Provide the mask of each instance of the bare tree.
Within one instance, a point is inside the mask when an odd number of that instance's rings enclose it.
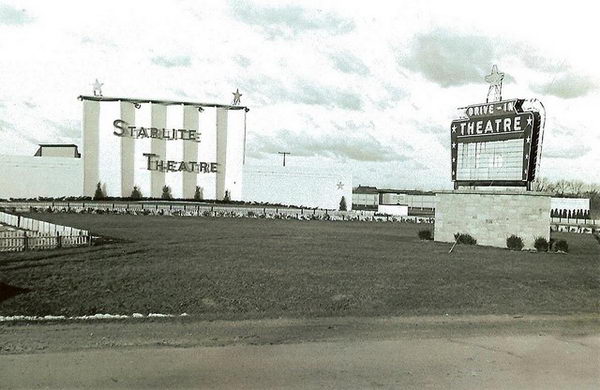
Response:
[[[534,183],[534,189],[535,191],[546,192],[554,192],[554,184],[548,179],[544,177],[539,177]]]
[[[585,183],[581,181],[576,180],[572,180],[567,182],[567,192],[570,194],[579,196],[583,194],[585,185]]]

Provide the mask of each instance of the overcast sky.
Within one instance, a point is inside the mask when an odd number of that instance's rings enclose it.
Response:
[[[277,151],[290,151],[289,165],[331,166],[344,163],[355,175],[352,183],[382,187],[434,189],[451,187],[449,126],[457,107],[485,101],[487,86],[483,79],[495,63],[505,75],[503,98],[537,98],[545,104],[548,115],[540,175],[553,179],[576,179],[600,183],[600,127],[597,120],[600,107],[600,51],[596,42],[600,34],[599,10],[589,1],[550,2],[368,1],[353,2],[197,1],[0,1],[0,154],[34,154],[37,143],[63,142],[80,144],[82,105],[77,96],[92,93],[92,84],[97,77],[103,84],[103,95],[205,101],[230,104],[236,87],[243,95],[240,101],[251,109],[248,115],[248,163],[264,165],[281,163]]]

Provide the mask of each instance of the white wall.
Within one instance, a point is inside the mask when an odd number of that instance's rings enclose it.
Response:
[[[435,195],[408,194],[400,193],[383,193],[382,198],[382,204],[404,204],[410,207],[421,208],[435,208],[436,200]]]
[[[290,205],[331,209],[338,209],[341,198],[345,197],[348,210],[352,209],[352,176],[349,170],[341,168],[328,170],[304,167],[290,167],[276,166],[266,167],[245,165],[243,172],[243,200],[249,202],[253,201],[285,204]],[[342,188],[338,188],[340,183]]]
[[[378,205],[378,213],[380,214],[384,214],[398,216],[408,216],[408,206],[406,205],[380,205],[382,204]]]
[[[0,165],[2,170],[0,174],[0,198],[28,198],[74,196],[82,196],[83,190],[83,160],[79,158],[18,156],[0,156]]]
[[[562,209],[571,210],[581,210],[588,211],[590,208],[590,198],[551,198],[551,209],[555,209],[564,210]]]

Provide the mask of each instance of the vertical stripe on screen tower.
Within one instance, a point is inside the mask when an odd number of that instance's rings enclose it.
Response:
[[[121,165],[121,185],[120,196],[125,197],[129,197],[135,184],[134,181],[135,139],[132,137],[127,135],[120,138],[120,149],[121,157],[120,161]],[[133,103],[121,101],[120,106],[120,114],[121,120],[125,121],[131,126],[135,126],[135,106]]]
[[[216,121],[216,135],[217,139],[216,146],[217,163],[216,184],[216,199],[222,200],[224,198],[226,189],[225,187],[226,169],[227,147],[228,117],[228,109],[224,108],[217,108],[216,113],[217,116]]]
[[[189,130],[194,130],[198,131],[199,123],[199,107],[186,105],[183,109],[183,128]],[[194,197],[198,172],[189,172],[183,171],[181,174],[183,198],[190,199]],[[198,143],[194,141],[183,141],[183,156],[182,160],[186,162],[198,160]]]
[[[151,127],[153,128],[162,129],[166,127],[166,106],[161,104],[151,103]],[[165,172],[160,170],[151,170],[151,197],[160,198],[162,194],[162,190],[165,183]],[[166,160],[166,140],[157,138],[151,138],[151,153],[158,155],[157,159]]]
[[[98,101],[85,100],[83,103],[83,119],[82,123],[83,131],[83,147],[84,175],[83,192],[84,196],[93,196],[95,192],[96,186],[99,181],[99,126],[100,106]]]

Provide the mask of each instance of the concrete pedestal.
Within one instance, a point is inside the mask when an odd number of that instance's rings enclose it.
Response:
[[[454,233],[467,233],[477,240],[477,244],[506,248],[506,240],[510,235],[514,234],[522,238],[526,249],[532,249],[535,239],[541,237],[550,240],[550,194],[535,192],[502,192],[458,190],[454,191],[436,193],[437,204],[435,211],[435,241],[446,242],[455,242]]]

